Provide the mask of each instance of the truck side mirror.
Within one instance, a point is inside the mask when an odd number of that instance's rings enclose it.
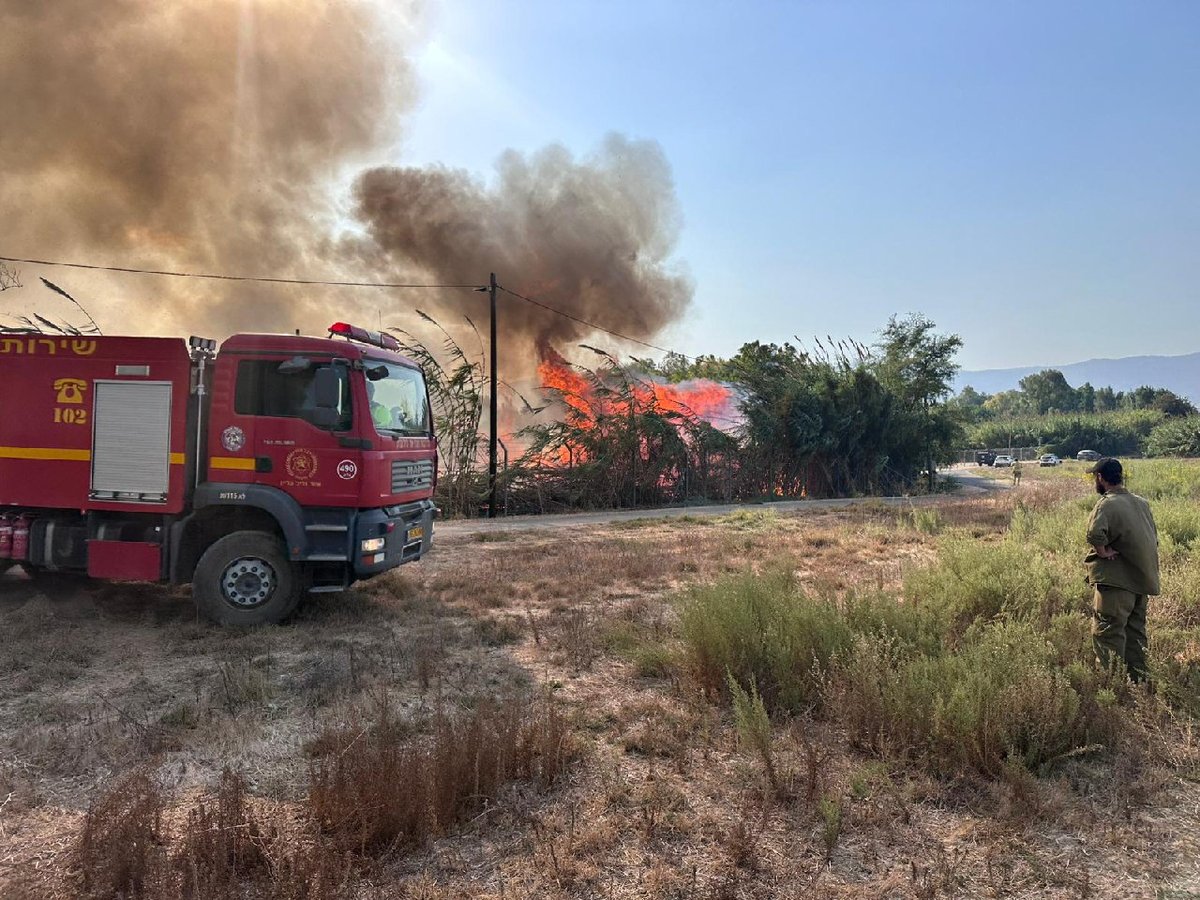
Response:
[[[317,428],[332,429],[339,421],[339,408],[341,380],[338,370],[330,366],[316,369],[314,376],[314,408],[311,415],[311,421]]]

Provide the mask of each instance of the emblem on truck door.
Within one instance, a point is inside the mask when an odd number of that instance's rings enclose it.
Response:
[[[242,429],[236,426],[230,426],[223,431],[222,436],[222,445],[227,451],[234,452],[241,450],[245,443],[245,435]]]
[[[286,459],[285,466],[286,470],[291,477],[301,481],[311,479],[316,475],[318,459],[312,451],[304,449],[297,449],[290,452]]]

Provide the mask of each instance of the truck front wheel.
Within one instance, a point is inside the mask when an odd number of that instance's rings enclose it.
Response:
[[[246,626],[279,623],[288,617],[298,605],[303,587],[298,569],[287,557],[285,549],[278,537],[262,532],[242,531],[225,536],[213,543],[198,560],[193,580],[193,597],[199,611],[206,617],[222,625]]]

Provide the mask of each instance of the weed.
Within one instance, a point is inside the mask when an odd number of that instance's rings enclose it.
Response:
[[[270,861],[264,849],[264,834],[261,826],[250,814],[247,806],[245,780],[227,768],[222,774],[215,797],[199,801],[189,814],[173,864],[180,878],[183,898],[205,898],[232,895],[244,879],[263,879],[270,871]]]
[[[984,626],[974,640],[953,653],[931,656],[910,651],[884,639],[860,638],[837,672],[838,709],[857,741],[879,752],[896,751],[918,758],[934,772],[971,771],[998,775],[1010,758],[1035,769],[1105,734],[1106,723],[1085,701],[1065,670],[1059,667],[1049,646],[1030,625],[1011,623]],[[1094,693],[1095,685],[1089,685],[1083,694]]]
[[[775,765],[771,724],[768,714],[755,686],[751,685],[750,692],[745,691],[731,673],[727,673],[728,687],[732,703],[737,731],[740,739],[761,761],[772,789],[777,795],[781,793],[781,786]]]
[[[675,672],[677,665],[676,655],[670,648],[660,645],[642,645],[634,650],[630,656],[635,675],[642,678],[662,678],[671,677]]]
[[[904,594],[906,603],[924,606],[938,619],[941,628],[955,639],[975,621],[1003,616],[1036,620],[1044,624],[1057,613],[1067,608],[1072,591],[1067,587],[1066,577],[1037,554],[1015,541],[990,546],[959,538],[946,542],[940,551],[937,565],[914,571],[905,581]]]
[[[474,536],[475,541],[481,543],[502,543],[515,541],[518,537],[518,533],[511,531],[497,531],[493,532],[477,532]]]
[[[937,535],[943,528],[943,522],[941,514],[937,507],[929,506],[914,506],[909,511],[908,518],[913,528],[919,532],[931,535]]]
[[[548,700],[517,696],[501,702],[488,702],[467,713],[436,712],[428,732],[412,740],[403,740],[404,730],[383,707],[374,722],[326,733],[318,742],[319,755],[312,768],[309,804],[314,818],[340,848],[362,854],[375,855],[401,847],[419,845],[432,836],[446,833],[454,824],[491,808],[506,783],[517,780],[552,785],[564,771],[574,753],[556,705]]]
[[[821,837],[827,859],[831,857],[841,834],[843,825],[843,805],[840,797],[826,795],[821,798],[818,805],[818,810],[821,817]]]
[[[851,644],[851,631],[833,605],[811,599],[800,592],[791,573],[775,572],[761,576],[751,575],[732,576],[710,586],[693,588],[683,596],[680,611],[681,628],[689,664],[704,689],[711,695],[723,695],[728,689],[730,673],[743,690],[754,687],[768,711],[799,711],[818,701],[822,680],[832,658]]]
[[[520,641],[524,634],[523,624],[520,618],[511,615],[500,617],[487,617],[476,620],[475,629],[479,642],[485,646],[494,647],[503,646]]]
[[[167,858],[162,819],[165,803],[162,786],[148,771],[137,770],[121,779],[95,801],[87,811],[74,848],[74,861],[79,874],[81,896],[99,898],[122,897],[137,898],[154,896],[167,881]]]
[[[576,670],[590,669],[600,654],[600,644],[601,636],[598,632],[599,623],[594,615],[588,609],[573,608],[557,613],[554,617],[553,643],[563,653],[566,663]]]
[[[250,659],[230,660],[222,662],[218,669],[220,684],[220,697],[227,712],[232,715],[248,706],[263,706],[269,701],[273,693],[269,669],[270,665],[269,656],[257,665]]]

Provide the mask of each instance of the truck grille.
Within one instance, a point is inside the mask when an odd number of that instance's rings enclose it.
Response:
[[[396,494],[431,488],[433,480],[433,460],[426,459],[413,461],[401,460],[393,461],[392,466],[391,493]]]

